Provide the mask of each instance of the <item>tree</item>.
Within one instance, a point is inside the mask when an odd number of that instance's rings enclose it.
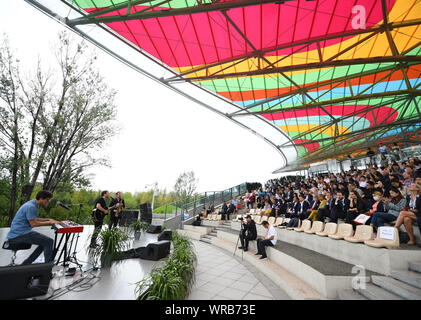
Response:
[[[4,164],[2,168],[9,172],[9,177],[11,182],[9,220],[10,224],[16,207],[16,202],[20,196],[21,203],[29,200],[36,184],[41,180],[43,188],[53,191],[61,184],[73,187],[89,186],[89,180],[86,176],[86,169],[95,165],[107,165],[107,159],[99,153],[106,140],[118,132],[118,128],[113,122],[116,111],[114,103],[115,91],[109,88],[96,68],[96,55],[90,52],[85,41],[78,42],[71,38],[67,32],[61,32],[55,51],[57,69],[53,71],[44,71],[39,59],[35,74],[27,80],[21,77],[19,62],[11,51],[7,39],[3,43],[0,48],[0,146],[2,150],[0,154],[0,164]]]
[[[199,180],[195,178],[195,175],[193,171],[187,171],[189,172],[184,172],[180,174],[176,181],[174,188],[174,189],[176,196],[176,200],[180,202],[183,202],[188,199],[193,195],[196,190],[198,181]]]

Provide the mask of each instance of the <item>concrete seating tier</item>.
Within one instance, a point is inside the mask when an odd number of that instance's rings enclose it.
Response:
[[[321,253],[335,259],[354,265],[362,265],[365,269],[385,275],[389,275],[396,270],[407,270],[410,262],[415,261],[421,261],[421,251],[419,247],[402,244],[397,248],[390,245],[390,249],[373,247],[363,242],[354,243],[343,239],[347,236],[353,236],[352,226],[344,224],[338,224],[338,230],[335,234],[337,239],[332,238],[332,233],[327,236],[320,236],[303,232],[298,232],[277,228],[278,240],[317,252]],[[264,236],[267,230],[261,225],[256,225],[258,236]],[[235,222],[231,222],[231,228],[238,231],[240,230],[240,223]]]

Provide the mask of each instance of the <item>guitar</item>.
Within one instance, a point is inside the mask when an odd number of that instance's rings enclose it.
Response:
[[[102,221],[104,218],[106,214],[98,209],[97,208],[93,208],[92,211],[92,217],[93,221],[97,222],[98,221]],[[116,208],[116,205],[113,206],[107,209],[108,211],[112,210]]]

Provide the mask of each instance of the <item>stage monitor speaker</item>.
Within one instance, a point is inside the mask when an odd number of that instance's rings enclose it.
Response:
[[[158,241],[164,240],[168,240],[171,241],[172,239],[172,231],[170,230],[164,230],[158,237]]]
[[[11,300],[28,298],[47,294],[52,274],[52,270],[54,262],[46,263],[2,267],[0,267],[0,300]]]
[[[147,231],[147,233],[153,233],[151,234],[161,233],[162,229],[160,225],[150,225]]]
[[[162,240],[164,241],[153,242],[155,243],[149,243],[146,247],[142,248],[138,248],[139,254],[140,254],[140,258],[146,260],[151,260],[156,261],[166,257],[170,252],[170,246],[171,242],[166,240]]]
[[[148,203],[144,203],[140,205],[141,219],[141,221],[151,224],[152,222],[152,212],[151,205]]]
[[[128,226],[134,222],[138,220],[139,213],[138,211],[130,210],[124,210],[119,214],[121,214],[121,218],[119,221],[119,226]]]

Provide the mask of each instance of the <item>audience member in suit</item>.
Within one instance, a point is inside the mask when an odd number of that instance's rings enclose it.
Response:
[[[349,207],[349,199],[347,199],[341,191],[337,191],[337,198],[333,200],[329,206],[330,212],[330,222],[337,223],[338,223],[338,219],[345,219],[346,217],[346,213]]]
[[[285,216],[287,218],[292,218],[297,217],[299,206],[299,200],[297,195],[294,195],[292,203],[289,203],[290,207]]]
[[[299,202],[297,206],[297,211],[296,213],[298,217],[300,220],[304,220],[306,218],[307,214],[307,210],[308,210],[310,206],[308,202],[305,199],[304,195],[302,195],[300,194],[299,198]]]
[[[313,203],[313,195],[306,190],[304,194],[305,196],[305,200],[309,203],[310,207]]]
[[[420,195],[421,191],[421,187],[413,182],[409,187],[410,196],[407,197],[407,202],[404,209],[400,213],[394,227],[399,228],[403,223],[405,228],[408,233],[410,239],[407,245],[414,245],[415,241],[413,233],[413,222],[415,222],[416,220],[421,233],[421,197]]]
[[[225,215],[227,214],[228,208],[226,201],[224,201],[222,206],[221,209],[218,214],[221,214],[222,215],[222,219],[225,219]]]
[[[236,207],[231,201],[231,203],[228,208],[226,214],[226,220],[230,220],[229,219],[230,214],[232,214],[236,211]]]
[[[360,214],[364,214],[366,210],[366,204],[365,204],[363,199],[362,199],[357,191],[350,191],[349,201],[350,199],[349,207],[346,214],[346,218],[345,219],[346,223],[352,224],[354,231],[356,228],[356,224],[354,221],[356,217]]]

